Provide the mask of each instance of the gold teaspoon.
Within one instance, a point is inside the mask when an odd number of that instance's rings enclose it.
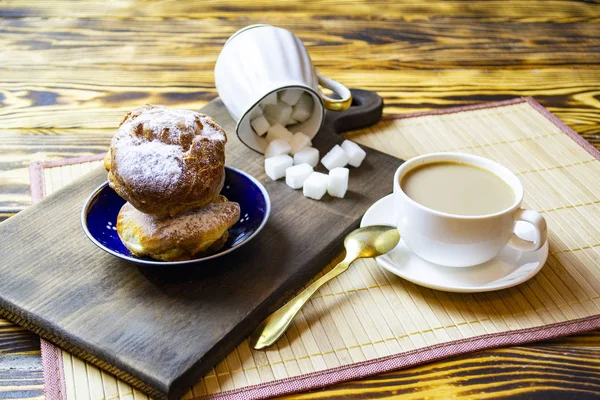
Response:
[[[323,285],[347,270],[351,263],[360,258],[370,258],[380,256],[395,248],[401,238],[396,227],[381,225],[374,225],[357,229],[348,234],[344,241],[346,256],[339,264],[279,309],[266,318],[254,331],[250,338],[250,345],[256,349],[261,349],[272,345],[286,330],[297,313],[313,294]]]

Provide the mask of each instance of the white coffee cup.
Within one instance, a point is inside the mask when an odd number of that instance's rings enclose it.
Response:
[[[537,251],[546,241],[547,233],[546,222],[540,214],[534,211],[520,208],[524,193],[523,187],[518,177],[505,167],[495,162],[485,158],[463,153],[433,153],[412,158],[401,165],[394,174],[393,191],[394,219],[402,238],[411,251],[422,258],[436,264],[455,267],[467,267],[483,263],[494,258],[508,245],[522,251]],[[499,212],[487,215],[476,216],[456,215],[434,210],[414,201],[402,189],[400,183],[404,175],[415,167],[425,164],[446,161],[468,163],[485,169],[495,174],[506,182],[514,190],[515,200],[511,206]],[[534,238],[532,242],[521,239],[514,232],[516,221],[524,221],[532,225],[534,232]]]
[[[215,84],[220,97],[233,119],[237,121],[236,132],[242,141],[251,148],[263,154],[268,144],[266,140],[256,135],[252,129],[250,123],[252,112],[262,99],[274,92],[290,88],[298,88],[306,91],[312,96],[314,105],[312,114],[307,121],[290,127],[293,132],[302,132],[312,139],[318,132],[324,120],[325,109],[336,111],[342,111],[348,108],[352,101],[351,93],[345,86],[318,73],[313,66],[309,55],[301,40],[291,32],[285,29],[262,24],[245,27],[231,36],[225,44],[217,60],[215,67]],[[341,99],[334,99],[321,92],[319,85],[329,89],[339,95]]]

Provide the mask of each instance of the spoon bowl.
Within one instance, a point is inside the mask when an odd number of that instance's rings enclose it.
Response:
[[[360,258],[370,258],[380,256],[394,249],[399,242],[400,236],[396,227],[384,225],[374,225],[357,229],[348,234],[343,242],[346,250],[346,256],[338,265],[264,320],[254,331],[250,338],[250,345],[257,349],[261,349],[272,345],[284,333],[299,310],[317,290],[327,282],[346,271],[352,262]]]
[[[400,235],[395,227],[383,225],[374,225],[356,229],[346,236],[344,242],[344,246],[347,254],[356,254],[356,258],[373,258],[385,254],[394,248],[398,243],[400,239]]]

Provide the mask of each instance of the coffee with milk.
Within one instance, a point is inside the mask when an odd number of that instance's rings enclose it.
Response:
[[[493,214],[509,208],[515,201],[515,194],[511,186],[498,176],[485,168],[462,162],[442,161],[422,164],[411,169],[401,177],[400,184],[401,189],[411,199],[428,208],[450,214],[468,216],[479,216]]]

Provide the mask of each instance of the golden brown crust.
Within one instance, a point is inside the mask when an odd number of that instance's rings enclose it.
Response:
[[[111,157],[111,151],[109,150],[105,155],[103,159],[103,164],[106,171],[110,171]]]
[[[132,111],[126,115],[111,143],[110,160],[104,163],[109,170],[109,184],[118,194],[142,212],[159,216],[174,216],[190,209],[202,207],[210,203],[220,192],[223,186],[225,177],[225,154],[226,134],[215,122],[205,115],[185,110],[176,110],[161,106],[148,105]]]
[[[223,196],[218,196],[214,202],[200,209],[186,212],[175,217],[158,218],[141,212],[128,203],[122,207],[117,218],[117,231],[123,243],[133,254],[139,257],[147,256],[164,261],[176,261],[192,259],[216,251],[222,247],[228,238],[228,229],[239,220],[240,208],[238,203],[230,202]]]

